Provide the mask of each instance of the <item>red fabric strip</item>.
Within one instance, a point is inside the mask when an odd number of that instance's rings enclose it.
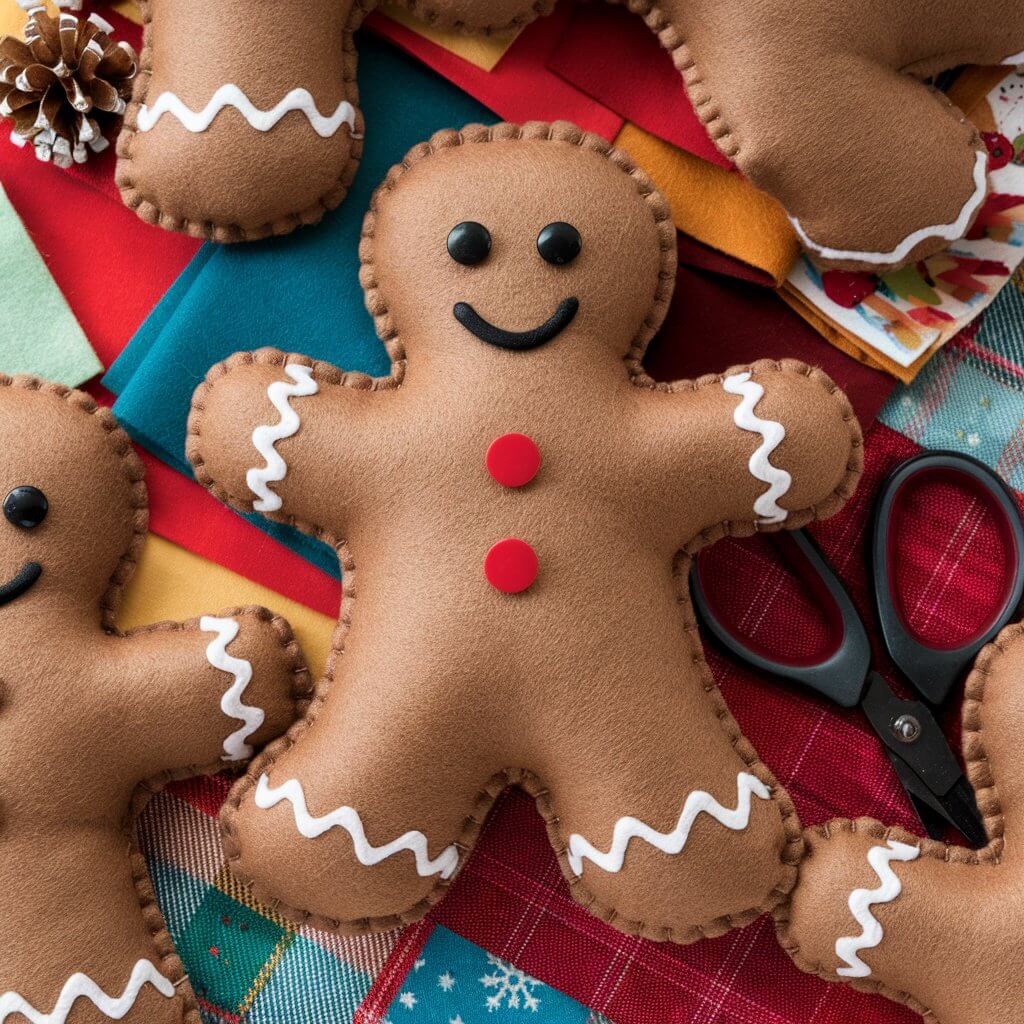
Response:
[[[563,3],[552,16],[534,21],[521,33],[492,71],[487,72],[380,14],[371,14],[366,23],[371,30],[394,43],[454,83],[507,120],[514,122],[568,120],[611,141],[621,129],[624,120],[548,69],[547,62],[572,9]]]

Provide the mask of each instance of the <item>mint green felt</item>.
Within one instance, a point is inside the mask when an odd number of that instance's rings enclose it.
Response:
[[[33,374],[70,386],[77,386],[103,371],[100,362],[6,194],[0,185],[0,372],[7,374]]]

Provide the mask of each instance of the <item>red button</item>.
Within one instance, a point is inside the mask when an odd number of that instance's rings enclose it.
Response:
[[[485,559],[484,572],[489,583],[501,592],[511,594],[522,592],[531,586],[537,577],[539,565],[537,555],[531,546],[524,541],[516,538],[508,538],[496,543],[489,551]]]
[[[514,488],[523,486],[531,481],[537,473],[541,464],[541,454],[535,442],[523,433],[509,433],[499,437],[492,442],[486,454],[486,467],[492,478],[505,487]]]

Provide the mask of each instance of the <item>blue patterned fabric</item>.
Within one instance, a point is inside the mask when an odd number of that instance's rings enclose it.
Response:
[[[910,387],[898,387],[880,413],[881,422],[928,449],[951,449],[975,456],[996,470],[1015,490],[1024,491],[1024,273],[1019,271],[984,315],[974,337],[960,337],[937,354]]]
[[[388,1010],[386,1024],[521,1024],[528,1021],[532,1024],[597,1024],[602,1018],[568,996],[539,982],[507,962],[438,925],[432,932]]]

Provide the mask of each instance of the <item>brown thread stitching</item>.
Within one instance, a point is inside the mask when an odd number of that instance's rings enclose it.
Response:
[[[633,383],[665,390],[695,389],[723,378],[712,375],[666,388],[655,385],[639,365],[643,352],[668,310],[676,274],[675,229],[666,203],[644,172],[627,156],[602,139],[565,122],[531,122],[521,126],[505,123],[493,126],[469,125],[459,131],[442,131],[410,150],[399,166],[392,167],[370,201],[360,241],[361,279],[367,308],[393,362],[391,375],[379,378],[345,374],[326,363],[270,349],[236,354],[211,369],[196,393],[188,426],[187,453],[198,481],[223,502],[241,508],[248,503],[225,492],[207,471],[200,452],[201,424],[205,396],[215,381],[236,366],[257,364],[283,366],[291,361],[312,367],[315,380],[376,391],[400,386],[406,370],[406,353],[375,275],[372,241],[380,202],[409,169],[440,150],[456,146],[499,140],[542,140],[574,144],[605,156],[633,180],[640,196],[652,205],[663,263],[652,304],[624,359]],[[681,942],[720,935],[731,928],[743,926],[779,904],[794,886],[803,846],[800,824],[791,799],[742,735],[708,669],[696,635],[696,624],[691,607],[683,628],[690,636],[694,663],[703,672],[705,693],[712,699],[717,716],[739,758],[770,788],[779,811],[786,842],[779,859],[783,874],[760,906],[683,930],[620,918],[614,908],[602,906],[568,866],[564,841],[556,832],[552,844],[574,897],[604,920],[616,920],[620,929],[654,938],[672,937]],[[231,871],[259,895],[264,889],[239,869],[241,853],[232,818],[260,775],[293,746],[319,713],[348,631],[355,594],[354,565],[346,543],[323,528],[282,513],[270,513],[267,518],[287,523],[328,543],[339,553],[346,579],[342,609],[334,636],[328,672],[316,689],[305,717],[270,745],[252,763],[248,771],[231,790],[220,816],[224,852]],[[360,933],[418,920],[442,897],[474,847],[482,820],[471,812],[454,842],[465,854],[453,879],[439,881],[420,902],[400,913],[345,924],[275,901],[274,907],[290,918],[339,932]],[[496,776],[480,791],[474,806],[489,812],[498,794],[490,789],[499,777],[509,784],[528,778],[524,769],[507,769]],[[798,363],[761,361],[750,368],[797,369],[822,383],[831,395],[841,394],[827,376]],[[853,467],[820,512],[840,504],[858,478],[860,467],[855,455]],[[847,401],[844,416],[859,449],[860,429]],[[549,828],[558,820],[548,799],[537,805]],[[739,534],[746,524],[725,523],[708,532]],[[678,595],[679,602],[687,606],[684,593]],[[792,512],[787,522],[802,516]],[[808,520],[816,510],[806,510]]]

